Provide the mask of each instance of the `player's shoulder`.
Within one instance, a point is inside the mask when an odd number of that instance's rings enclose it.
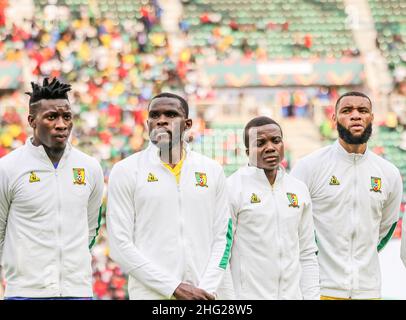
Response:
[[[305,183],[294,176],[286,172],[285,175],[285,180],[288,186],[293,186],[300,191],[304,192],[304,193],[308,194],[309,192],[307,185]]]
[[[87,165],[94,169],[102,168],[101,167],[100,162],[94,157],[80,150],[73,146],[71,150],[73,158],[72,156],[72,158],[75,162],[79,162]]]
[[[222,166],[215,160],[208,157],[202,154],[195,151],[191,151],[190,150],[189,155],[193,164],[203,165],[206,168],[216,170],[223,170]]]
[[[146,150],[142,150],[136,152],[129,156],[119,161],[114,164],[112,170],[114,170],[114,172],[126,171],[132,169],[130,170],[136,169],[141,158],[145,155],[146,155]]]
[[[6,177],[6,176],[10,177],[18,174],[19,171],[27,165],[30,161],[30,153],[29,153],[26,145],[23,145],[10,152],[1,158],[0,159],[0,174]]]
[[[379,167],[383,169],[383,173],[384,172],[391,175],[392,176],[396,176],[400,175],[399,170],[393,163],[386,159],[380,156],[373,152],[374,151],[369,150],[369,156],[372,161]]]
[[[318,149],[299,159],[298,162],[307,163],[315,163],[322,162],[324,158],[329,156],[333,150],[333,145],[327,145]]]

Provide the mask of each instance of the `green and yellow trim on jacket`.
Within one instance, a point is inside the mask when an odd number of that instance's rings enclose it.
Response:
[[[397,222],[395,222],[391,227],[389,231],[386,236],[382,239],[377,247],[377,250],[378,252],[383,249],[388,242],[391,238],[393,234],[397,224]]]
[[[89,249],[91,249],[94,245],[96,241],[96,237],[97,237],[101,226],[102,214],[102,205],[99,209],[98,221],[98,225],[96,229],[96,233],[91,242],[89,246]]]
[[[222,258],[220,262],[219,267],[225,270],[229,261],[231,249],[233,235],[232,234],[232,219],[230,218],[229,217],[228,226],[226,237],[227,241],[226,245]]]

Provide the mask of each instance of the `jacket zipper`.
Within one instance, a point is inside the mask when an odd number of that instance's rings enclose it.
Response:
[[[58,228],[57,226],[58,234],[58,242],[59,254],[59,258],[58,263],[59,261],[59,269],[58,267],[59,274],[59,296],[62,296],[62,284],[63,280],[62,269],[62,260],[63,258],[61,238],[62,236],[61,224],[62,226],[61,219],[62,219],[61,214],[60,190],[58,180],[58,171],[59,170],[55,169],[55,175],[57,186],[57,191],[58,211]]]
[[[356,167],[357,163],[356,161],[356,157],[354,154],[354,183],[353,204],[353,209],[351,214],[352,230],[351,228],[350,251],[350,287],[349,296],[351,299],[354,282],[354,263],[353,258],[354,242],[356,230],[355,216],[356,208],[356,203],[357,185],[357,172]]]
[[[277,239],[278,257],[279,257],[278,261],[280,262],[282,258],[282,252],[280,242],[281,244],[280,235],[280,224],[279,213],[277,205],[277,201],[275,199],[274,185],[271,185],[272,194],[273,202],[275,207],[276,217],[277,235],[278,241]],[[281,278],[282,278],[280,265],[279,264],[278,273],[278,281],[277,286],[278,284],[277,293],[277,299],[280,299],[280,288]]]

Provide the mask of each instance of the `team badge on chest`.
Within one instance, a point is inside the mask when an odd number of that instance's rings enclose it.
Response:
[[[381,178],[377,177],[371,177],[371,187],[370,191],[377,192],[381,193],[381,188],[382,184],[381,182]]]
[[[196,172],[195,173],[196,182],[196,186],[204,187],[208,187],[207,182],[207,178],[206,173]]]
[[[83,168],[73,168],[73,183],[75,184],[82,185],[86,185],[85,178],[85,169]]]
[[[298,208],[299,208],[298,199],[297,195],[293,193],[287,193],[287,197],[289,201],[290,202],[289,207]]]

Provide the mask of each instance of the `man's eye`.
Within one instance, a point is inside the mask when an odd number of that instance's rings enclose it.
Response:
[[[72,116],[70,115],[65,115],[64,118],[66,120],[71,120],[72,118]]]
[[[273,138],[273,143],[279,144],[282,140],[279,138],[275,138],[274,140]]]
[[[172,113],[168,113],[168,117],[173,118],[177,116],[176,113],[170,112]]]
[[[55,120],[55,116],[54,115],[50,115],[46,118],[49,120]]]
[[[150,113],[149,117],[155,119],[159,117],[158,114],[154,113]]]

